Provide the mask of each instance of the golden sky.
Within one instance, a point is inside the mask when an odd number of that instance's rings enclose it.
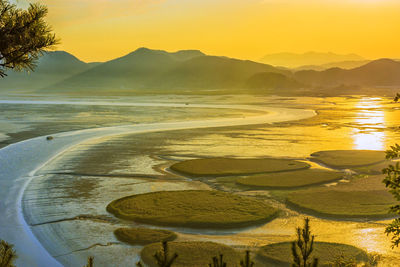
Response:
[[[140,47],[173,51],[183,49],[198,49],[208,54],[219,55],[256,60],[266,54],[280,52],[305,52],[310,51],[344,53],[356,53],[368,58],[391,57],[400,58],[400,0],[38,0],[49,7],[49,21],[62,42],[58,49],[67,51],[86,61],[103,61],[124,55]]]

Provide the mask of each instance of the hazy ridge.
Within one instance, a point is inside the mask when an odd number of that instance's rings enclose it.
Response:
[[[332,62],[319,65],[305,65],[298,67],[297,67],[293,70],[297,71],[304,70],[312,70],[321,71],[326,70],[331,68],[335,68],[350,69],[359,67],[368,63],[372,61],[370,60],[346,60],[348,61],[344,61]]]
[[[285,74],[290,76],[291,72],[275,68],[269,65],[248,61],[239,60],[230,58],[204,55],[199,51],[179,51],[174,53],[170,53],[163,51],[141,48],[125,56],[104,63],[79,74],[70,77],[60,82],[49,87],[49,89],[56,88],[59,90],[70,90],[76,88],[83,90],[89,90],[95,88],[99,90],[106,90],[110,89],[121,90],[144,89],[209,89],[232,88],[243,88],[247,80],[253,75],[264,72],[272,72]]]
[[[290,68],[297,68],[302,66],[306,66],[313,65],[315,66],[327,64],[334,62],[353,61],[361,61],[366,59],[358,55],[354,54],[348,54],[344,55],[332,53],[330,52],[326,53],[316,52],[307,52],[302,54],[290,53],[285,52],[283,53],[278,53],[266,55],[260,59],[260,62],[270,64],[276,66],[280,66]]]
[[[339,68],[333,68],[323,71],[315,71],[311,70],[299,71],[294,74],[297,80],[310,85],[325,86],[350,85],[378,87],[381,86],[400,86],[400,62],[390,59],[380,59],[378,60],[372,61],[362,66],[347,70]]]
[[[348,69],[334,68],[319,71],[310,69],[302,70],[281,68],[270,65],[247,60],[242,60],[218,56],[209,56],[197,50],[184,50],[171,53],[160,50],[153,50],[146,48],[140,48],[124,56],[102,63],[85,63],[65,51],[48,52],[39,60],[36,72],[28,73],[9,72],[7,78],[0,80],[0,90],[34,90],[45,93],[110,92],[124,92],[157,90],[163,92],[189,91],[195,93],[200,91],[215,90],[231,90],[235,92],[258,93],[277,93],[286,92],[293,93],[310,92],[327,93],[359,90],[363,87],[400,87],[400,62],[390,59],[382,59],[371,61],[346,61],[341,64],[358,67]]]
[[[38,61],[34,72],[22,72],[8,71],[6,77],[0,80],[0,89],[23,90],[28,89],[39,89],[85,71],[95,66],[100,63],[85,63],[74,56],[64,51],[56,51],[52,52],[46,52]]]

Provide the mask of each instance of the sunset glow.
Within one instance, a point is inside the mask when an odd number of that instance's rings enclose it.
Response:
[[[49,21],[63,42],[58,49],[66,50],[87,61],[102,61],[121,56],[143,46],[155,49],[163,49],[172,51],[182,49],[201,49],[204,53],[257,60],[266,54],[281,52],[301,52],[313,51],[343,53],[356,53],[371,59],[385,57],[395,58],[400,57],[398,50],[400,41],[396,33],[400,32],[400,2],[391,0],[341,0],[337,1],[327,0],[323,1],[311,0],[230,0],[206,1],[190,0],[186,1],[172,0],[69,0],[40,0],[49,7]]]

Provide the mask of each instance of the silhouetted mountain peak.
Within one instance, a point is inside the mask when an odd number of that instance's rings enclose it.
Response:
[[[170,54],[176,59],[179,60],[188,60],[192,58],[201,56],[205,56],[205,54],[199,50],[181,50]]]
[[[155,50],[144,47],[141,47],[126,55],[121,57],[122,58],[136,56],[140,56],[157,55],[165,55],[169,54],[165,51],[161,50]]]
[[[127,55],[128,57],[133,56],[139,56],[137,55],[144,56],[160,56],[160,55],[164,56],[168,56],[172,59],[181,61],[188,60],[195,57],[201,56],[205,56],[205,54],[198,50],[181,50],[174,52],[169,52],[162,50],[155,50],[144,47],[141,47]]]
[[[132,52],[133,53],[146,53],[150,52],[155,51],[157,50],[153,50],[145,47],[141,47],[137,49]]]
[[[39,58],[38,63],[38,65],[42,65],[55,64],[55,63],[60,64],[66,64],[64,63],[73,64],[77,64],[81,65],[86,64],[73,55],[65,51],[46,51],[43,55],[43,56]]]

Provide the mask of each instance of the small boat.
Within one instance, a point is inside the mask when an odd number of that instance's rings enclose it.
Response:
[[[47,136],[46,139],[47,140],[49,141],[54,139],[54,137],[52,136]]]

